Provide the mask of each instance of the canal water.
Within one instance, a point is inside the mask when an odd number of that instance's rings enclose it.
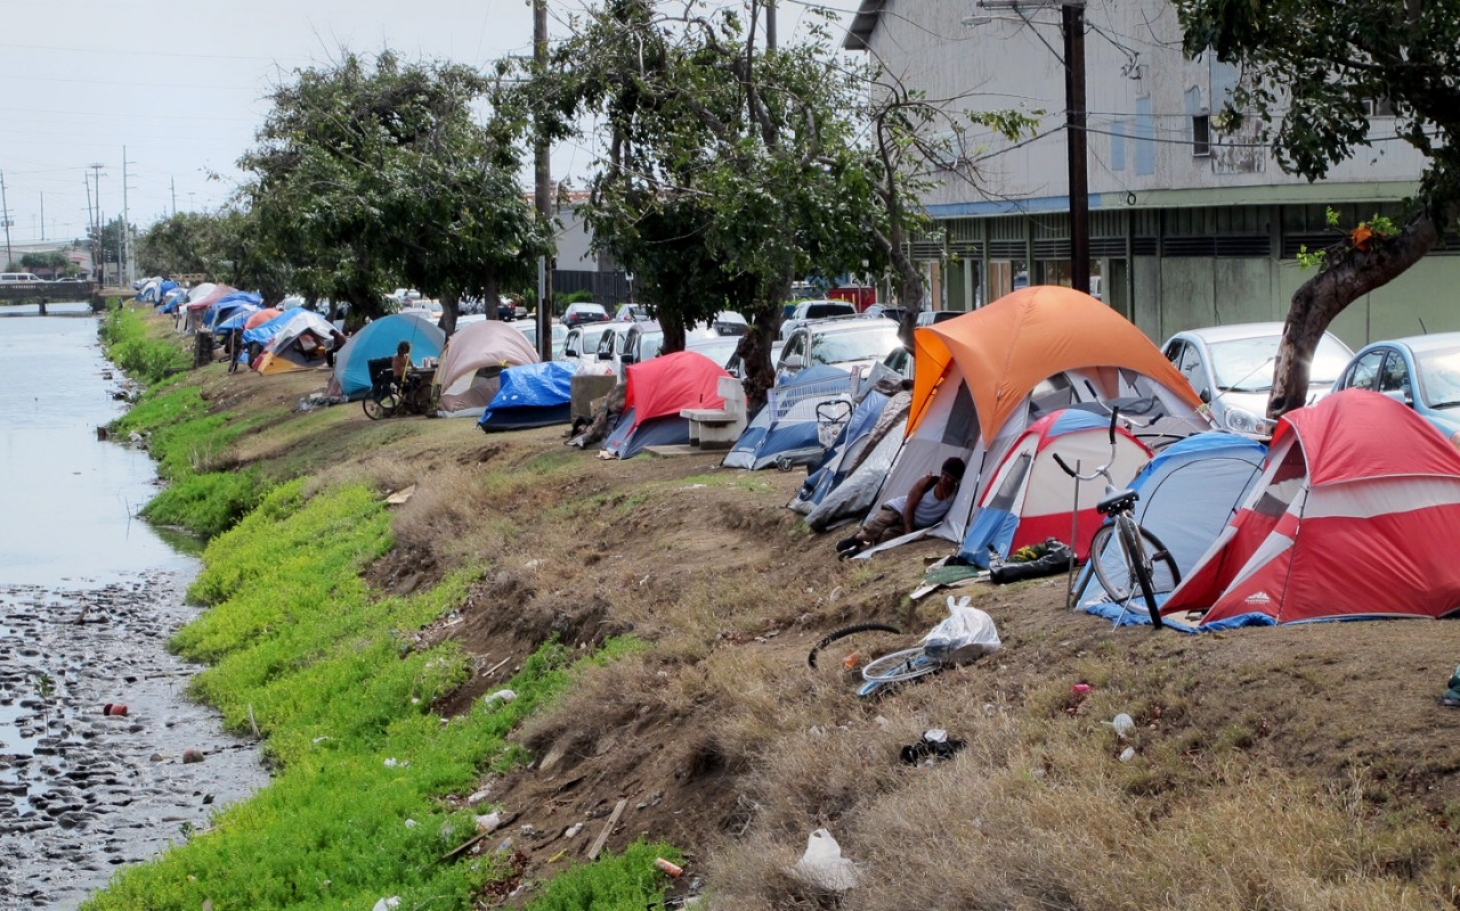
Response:
[[[4,511],[0,518],[0,909],[73,910],[124,866],[147,860],[209,828],[216,812],[268,782],[254,743],[223,733],[217,713],[186,699],[185,686],[197,669],[166,653],[165,644],[172,632],[198,614],[183,595],[200,566],[184,539],[168,541],[135,515],[158,489],[154,465],[145,452],[122,441],[101,441],[96,430],[124,412],[123,376],[102,358],[95,319],[85,304],[52,304],[48,316],[11,315],[26,308],[0,307],[0,458]]]

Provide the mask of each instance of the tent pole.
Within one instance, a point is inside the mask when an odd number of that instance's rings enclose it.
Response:
[[[1075,464],[1074,491],[1074,501],[1072,511],[1072,530],[1071,534],[1069,566],[1067,574],[1067,586],[1066,609],[1072,611],[1074,604],[1075,567],[1077,563],[1077,535],[1079,494],[1081,462],[1077,459]]]

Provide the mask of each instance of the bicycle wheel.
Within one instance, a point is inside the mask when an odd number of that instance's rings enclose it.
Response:
[[[372,420],[378,420],[387,416],[383,406],[381,398],[371,395],[362,400],[362,406],[365,414]]]
[[[1127,555],[1127,560],[1147,608],[1154,629],[1161,629],[1163,624],[1152,583],[1152,575],[1153,563],[1139,534],[1140,529],[1134,520],[1122,515],[1117,521],[1118,530]]]
[[[941,663],[926,655],[923,648],[921,646],[894,652],[869,662],[862,670],[863,677],[869,684],[887,684],[907,681],[934,672],[942,667]]]
[[[1141,589],[1126,547],[1111,539],[1117,528],[1116,524],[1110,523],[1099,528],[1092,539],[1090,550],[1090,564],[1097,579],[1111,601],[1124,604]],[[1132,527],[1138,529],[1140,545],[1141,563],[1153,595],[1171,592],[1180,581],[1180,573],[1168,550],[1153,533],[1132,523]]]

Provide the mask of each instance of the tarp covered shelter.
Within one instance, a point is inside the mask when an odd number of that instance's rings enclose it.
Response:
[[[499,388],[499,376],[505,368],[537,363],[540,357],[523,332],[508,324],[494,319],[467,324],[454,334],[446,344],[435,379],[441,390],[439,408],[441,416],[478,416],[497,393]]]
[[[412,363],[418,365],[426,358],[439,358],[446,341],[444,332],[431,322],[418,316],[405,314],[394,314],[368,323],[352,336],[335,356],[334,372],[328,385],[328,394],[355,399],[363,398],[371,388],[368,360],[395,356],[400,341],[410,341]]]
[[[274,307],[267,307],[259,310],[247,318],[244,324],[244,330],[252,330],[266,324],[280,316],[284,311]],[[263,341],[267,341],[266,337]]]
[[[784,458],[789,466],[814,464],[822,458],[826,448],[818,439],[818,424],[821,417],[848,421],[854,410],[853,399],[858,383],[858,375],[830,365],[818,364],[799,372],[785,382],[768,391],[766,404],[749,423],[722,462],[724,467],[757,470],[778,464]]]
[[[725,369],[706,357],[693,351],[680,351],[626,367],[625,411],[605,441],[604,450],[620,458],[629,458],[651,445],[687,444],[690,438],[688,420],[680,415],[682,409],[723,409],[724,401],[718,392],[718,379],[729,375]]]
[[[279,317],[272,336],[267,342],[256,366],[257,371],[264,375],[318,367],[324,364],[323,352],[330,346],[333,326],[319,314],[303,308],[294,308]],[[313,339],[313,344],[303,344],[304,339]]]
[[[1121,426],[1115,429],[1113,454],[1109,418],[1075,410],[1059,410],[1038,420],[1014,441],[994,471],[963,540],[959,555],[974,565],[988,567],[990,548],[1003,559],[1022,547],[1040,543],[1051,537],[1072,545],[1079,560],[1086,558],[1091,538],[1103,521],[1095,506],[1105,495],[1104,480],[1076,482],[1053,460],[1056,454],[1084,473],[1105,463],[1117,486],[1133,478],[1150,459],[1150,450]]]
[[[1265,444],[1237,434],[1221,431],[1211,431],[1189,437],[1160,451],[1129,485],[1140,494],[1132,512],[1138,523],[1153,534],[1171,555],[1182,579],[1193,570],[1238,510],[1261,472],[1267,451]],[[1082,604],[1087,611],[1129,624],[1150,623],[1146,610],[1128,611],[1110,603],[1097,580],[1082,578]],[[1119,576],[1123,573],[1124,555],[1113,537],[1103,553],[1090,555]],[[1160,564],[1152,582],[1161,601],[1176,585]]]
[[[566,423],[570,420],[571,380],[577,371],[576,365],[563,361],[550,361],[509,367],[500,374],[500,388],[482,414],[478,424],[486,432],[531,428]]]
[[[221,328],[220,324],[227,320],[241,308],[249,308],[253,313],[262,307],[262,295],[250,292],[236,291],[215,299],[205,310],[203,322],[204,326],[215,329]]]
[[[980,309],[915,331],[915,379],[905,442],[874,504],[905,492],[918,477],[934,472],[948,456],[963,457],[969,469],[945,521],[923,533],[962,542],[974,507],[987,487],[992,468],[1029,424],[1058,409],[1083,406],[1105,413],[1112,403],[1148,427],[1135,435],[1164,434],[1181,437],[1212,428],[1209,420],[1197,411],[1203,405],[1187,381],[1140,330],[1111,308],[1084,293],[1058,286],[1031,286],[1016,291]]]
[[[910,390],[901,375],[879,364],[860,385],[857,403],[849,421],[840,430],[818,464],[809,470],[808,477],[787,507],[808,517],[855,470],[863,463],[870,447],[875,447],[893,428],[888,424],[897,423],[895,436],[900,445],[908,405],[910,401]],[[895,400],[895,416],[883,420],[888,408]],[[846,519],[855,519],[867,510],[864,504]],[[896,452],[894,448],[882,468],[884,474]],[[868,495],[875,495],[875,488]]]
[[[1264,470],[1231,523],[1167,601],[1162,613],[1208,608],[1200,627],[1206,629],[1249,623],[1291,623],[1321,620],[1387,617],[1444,617],[1460,610],[1460,562],[1454,558],[1454,542],[1460,539],[1460,455],[1428,422],[1402,403],[1372,391],[1352,389],[1329,395],[1316,404],[1286,414],[1277,424]]]

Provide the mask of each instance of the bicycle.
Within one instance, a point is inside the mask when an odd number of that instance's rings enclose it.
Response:
[[[1162,590],[1170,591],[1180,580],[1179,570],[1168,549],[1153,533],[1139,525],[1134,516],[1134,505],[1140,497],[1134,489],[1117,489],[1109,472],[1116,451],[1115,434],[1120,409],[1112,407],[1109,434],[1112,458],[1089,475],[1079,473],[1054,452],[1053,458],[1062,470],[1079,481],[1092,481],[1102,476],[1106,482],[1105,496],[1096,504],[1096,511],[1107,518],[1092,538],[1089,553],[1090,568],[1112,602],[1121,604],[1123,611],[1138,590],[1145,603],[1154,629],[1162,629],[1163,623],[1156,597],[1156,579],[1160,580]],[[1113,535],[1121,558],[1113,564],[1103,558]]]
[[[396,380],[391,369],[391,358],[380,358],[367,361],[371,379],[371,388],[361,405],[365,413],[372,421],[404,413],[429,414],[433,406],[431,388],[420,375],[408,374],[403,383]]]

